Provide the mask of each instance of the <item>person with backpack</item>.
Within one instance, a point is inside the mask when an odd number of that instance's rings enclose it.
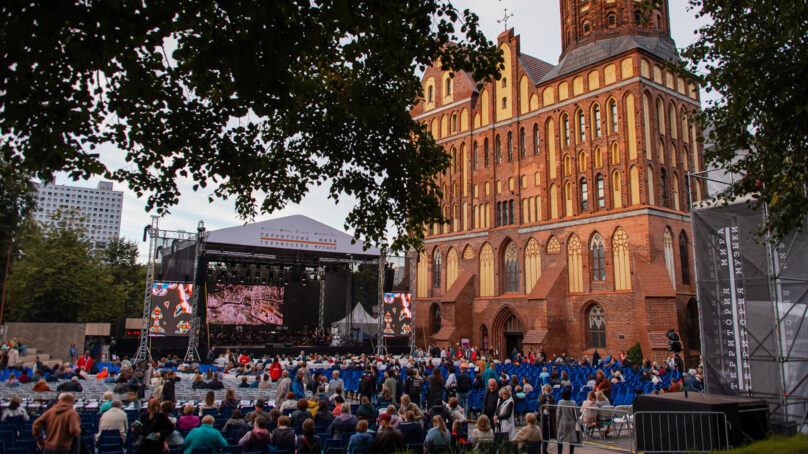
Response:
[[[421,394],[423,386],[423,380],[419,377],[418,368],[412,367],[407,369],[407,378],[405,381],[405,389],[406,393],[409,397],[411,402],[420,408]]]
[[[358,389],[359,393],[361,397],[367,397],[368,399],[372,399],[376,392],[376,378],[370,366],[368,366],[364,373],[360,378]]]
[[[468,415],[467,403],[468,401],[468,395],[472,388],[472,380],[465,367],[461,367],[460,372],[456,377],[456,386],[455,388],[460,407],[464,409],[467,417]]]

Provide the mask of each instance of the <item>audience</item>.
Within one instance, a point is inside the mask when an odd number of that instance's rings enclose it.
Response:
[[[221,433],[213,427],[214,421],[214,416],[207,415],[202,418],[201,425],[191,430],[184,439],[184,454],[191,454],[196,449],[210,449],[215,452],[228,445]]]

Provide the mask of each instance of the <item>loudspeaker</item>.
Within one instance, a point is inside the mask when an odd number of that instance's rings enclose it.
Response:
[[[765,439],[768,431],[768,406],[764,400],[730,396],[696,393],[688,393],[687,399],[683,392],[658,395],[646,395],[638,396],[633,404],[637,446],[638,451],[652,452],[659,451],[686,451],[694,449],[701,451],[717,451],[740,445],[748,441]]]

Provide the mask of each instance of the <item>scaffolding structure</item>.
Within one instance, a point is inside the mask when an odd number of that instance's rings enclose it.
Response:
[[[702,349],[707,392],[766,399],[769,404],[769,420],[775,430],[785,432],[808,430],[806,419],[808,412],[808,302],[808,229],[804,228],[776,242],[769,236],[759,237],[756,232],[768,221],[767,205],[753,208],[753,199],[748,197],[726,204],[716,198],[693,202],[692,221]],[[717,168],[688,175],[688,187],[698,184],[706,187],[708,196],[715,197],[732,190],[735,177]]]

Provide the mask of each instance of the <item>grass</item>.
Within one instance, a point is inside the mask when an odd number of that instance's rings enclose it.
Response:
[[[800,434],[793,437],[774,436],[765,440],[753,443],[744,447],[728,451],[721,451],[721,453],[738,454],[751,454],[766,453],[789,454],[808,454],[808,435]]]

